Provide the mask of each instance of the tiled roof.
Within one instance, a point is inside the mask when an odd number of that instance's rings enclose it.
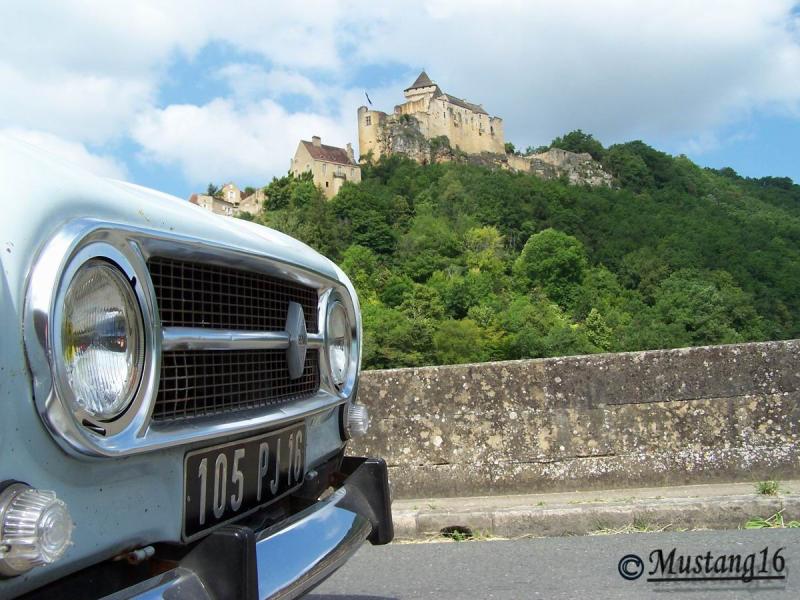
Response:
[[[424,70],[423,70],[412,85],[404,91],[414,90],[413,89],[426,87],[433,86],[434,84]]]
[[[347,165],[356,165],[356,163],[350,159],[345,149],[323,144],[316,146],[311,142],[304,140],[301,141],[313,159],[318,160]]]
[[[446,93],[442,93],[440,97],[442,96],[451,103],[479,114],[488,114],[482,106],[471,103]]]

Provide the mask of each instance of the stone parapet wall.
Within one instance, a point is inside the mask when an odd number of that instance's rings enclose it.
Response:
[[[390,477],[396,497],[458,496],[579,490],[800,477],[800,340],[451,366],[363,372],[358,397],[370,407],[373,422],[367,437],[351,445],[350,453],[384,457],[390,465]]]

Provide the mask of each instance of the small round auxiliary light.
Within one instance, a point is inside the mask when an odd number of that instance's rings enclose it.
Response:
[[[345,405],[345,432],[348,438],[359,438],[363,436],[367,433],[369,426],[369,416],[367,406],[357,403]]]
[[[35,489],[23,483],[14,483],[5,488],[0,494],[0,575],[11,576],[22,574],[35,567],[50,564],[61,558],[70,544],[72,531],[74,526],[65,503],[56,497],[55,492]]]

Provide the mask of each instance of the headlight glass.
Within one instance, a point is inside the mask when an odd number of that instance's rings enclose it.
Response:
[[[68,382],[73,394],[73,402],[96,420],[111,420],[123,413],[134,396],[142,374],[144,359],[144,340],[142,317],[132,286],[120,270],[110,263],[100,260],[90,260],[77,270],[65,294],[61,330],[61,354]]]
[[[328,354],[333,381],[338,386],[343,385],[346,380],[351,358],[352,332],[346,310],[340,302],[335,301],[330,306],[328,313],[327,332]]]

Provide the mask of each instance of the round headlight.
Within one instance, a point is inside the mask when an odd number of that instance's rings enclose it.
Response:
[[[346,380],[351,358],[352,331],[346,310],[340,302],[336,301],[330,305],[327,322],[327,335],[328,355],[332,377],[335,384],[340,387]]]
[[[112,420],[124,412],[135,395],[142,374],[144,359],[144,340],[142,315],[131,284],[120,270],[111,263],[98,259],[88,261],[77,270],[64,296],[61,329],[61,356],[67,381],[72,392],[73,410],[84,410],[90,417],[102,421]]]

